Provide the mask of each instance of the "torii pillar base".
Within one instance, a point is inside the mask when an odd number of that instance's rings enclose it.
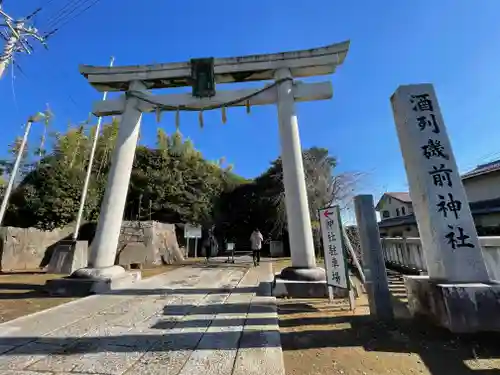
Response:
[[[117,250],[128,189],[139,132],[142,113],[138,108],[139,100],[135,98],[127,98],[124,112],[121,119],[115,147],[113,151],[106,189],[101,206],[99,221],[94,239],[91,245],[88,267],[79,269],[66,278],[48,283],[47,287],[50,294],[57,295],[84,295],[108,292],[117,289],[126,288],[141,278],[141,272],[126,272],[124,268],[115,264]],[[146,86],[141,81],[134,81],[129,86],[129,90],[145,90]]]
[[[326,281],[326,274],[324,269],[319,267],[308,268],[294,267],[293,266],[284,268],[281,272],[276,274],[273,285],[273,296],[280,298],[325,298],[329,296]],[[334,291],[334,297],[344,297],[342,294],[342,290]]]
[[[141,271],[126,271],[122,266],[112,266],[103,268],[83,268],[73,272],[70,276],[60,279],[48,280],[45,286],[48,293],[53,296],[80,297],[96,294],[108,293],[117,290],[129,287],[134,283],[141,279]]]
[[[288,280],[297,281],[310,281],[314,282],[319,281],[326,281],[326,276],[325,269],[320,267],[307,268],[290,266],[292,267],[287,267],[283,269],[280,273],[280,278]]]

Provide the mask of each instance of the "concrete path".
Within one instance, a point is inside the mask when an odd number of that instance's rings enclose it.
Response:
[[[284,371],[275,298],[271,297],[272,263],[264,260],[259,267],[250,267],[250,257],[242,257],[233,265],[224,264],[221,258],[214,258],[209,265],[200,264],[182,268],[139,282],[129,289],[117,291],[112,294],[92,296],[42,312],[14,320],[0,325],[0,375],[15,375],[56,374],[60,375],[95,374],[123,374],[144,375],[151,374],[188,375],[283,375]]]

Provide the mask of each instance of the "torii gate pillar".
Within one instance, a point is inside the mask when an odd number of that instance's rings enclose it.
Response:
[[[76,278],[111,279],[125,273],[124,268],[115,264],[116,252],[119,240],[120,233],[136,148],[139,136],[142,113],[139,107],[139,99],[131,97],[126,100],[125,109],[121,118],[116,143],[112,153],[111,163],[104,196],[101,205],[99,218],[95,236],[91,245],[88,267],[75,271],[72,276]],[[141,81],[132,81],[130,85],[130,90],[144,91],[146,87]]]
[[[113,151],[106,189],[101,206],[98,224],[89,259],[89,267],[100,269],[114,265],[116,252],[111,250],[117,247],[123,217],[137,143],[139,135],[142,113],[138,107],[139,100],[135,98],[128,98],[125,106],[125,110],[121,118],[115,147]],[[146,89],[145,85],[139,81],[133,81],[129,89],[142,91]]]
[[[292,76],[289,69],[284,68],[276,71],[275,76],[276,81],[282,81],[279,85],[277,90],[278,98],[278,114],[281,151],[287,220],[292,263],[292,267],[286,268],[281,272],[281,277],[285,279],[304,280],[325,280],[325,270],[316,267],[314,247],[305,178],[296,110],[294,97]]]

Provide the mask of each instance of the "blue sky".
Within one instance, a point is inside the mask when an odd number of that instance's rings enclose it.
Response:
[[[500,155],[500,22],[500,0],[379,1],[357,0],[346,1],[324,0],[306,1],[290,0],[218,1],[102,0],[96,6],[60,30],[50,41],[50,51],[38,48],[35,54],[18,58],[28,78],[17,72],[13,81],[10,72],[0,83],[0,91],[3,132],[0,147],[4,155],[8,145],[21,131],[21,125],[27,116],[43,108],[48,101],[57,117],[52,127],[59,130],[66,129],[69,118],[76,123],[85,120],[93,102],[101,97],[78,73],[78,64],[107,65],[112,54],[116,57],[116,65],[185,61],[194,57],[224,57],[314,48],[350,39],[351,45],[346,61],[333,76],[319,78],[333,80],[335,98],[325,101],[298,104],[299,123],[303,147],[320,146],[328,148],[339,160],[339,171],[365,172],[366,176],[359,187],[359,192],[375,194],[376,198],[384,191],[407,191],[406,178],[388,98],[400,84],[431,82],[435,86],[461,172]],[[222,125],[219,112],[205,114],[205,128],[200,130],[195,113],[181,116],[181,131],[210,159],[226,158],[239,174],[252,178],[262,172],[279,153],[276,106],[254,107],[250,116],[242,108],[229,109],[227,124]],[[144,117],[141,143],[154,144],[157,125],[171,133],[174,129],[174,116],[167,113],[159,126],[152,115]],[[4,9],[16,16],[23,15],[49,0],[4,0]],[[68,0],[53,0],[36,20],[41,29],[49,17]],[[41,131],[36,128],[31,138],[33,148]]]

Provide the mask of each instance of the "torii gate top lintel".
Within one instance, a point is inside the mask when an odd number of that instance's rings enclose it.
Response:
[[[275,70],[282,68],[288,68],[294,78],[332,74],[338,65],[342,64],[347,54],[350,42],[346,41],[320,48],[280,53],[255,55],[227,58],[214,58],[215,83],[228,83],[254,81],[269,80],[273,79]],[[143,81],[149,89],[189,86],[190,82],[191,69],[190,62],[108,67],[100,67],[80,64],[79,71],[97,91],[126,91],[131,81]]]

